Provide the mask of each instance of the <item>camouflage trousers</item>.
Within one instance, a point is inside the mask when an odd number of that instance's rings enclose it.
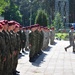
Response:
[[[5,62],[4,61],[3,72],[4,70],[3,75],[12,75],[12,57],[11,59],[10,55],[8,55]]]
[[[30,47],[30,50],[29,57],[32,57],[30,58],[34,57],[34,56],[36,52],[34,51],[36,51],[36,47],[34,45]]]
[[[13,65],[12,69],[13,73],[15,71],[18,63],[18,56],[19,52],[16,52],[15,56],[13,53],[12,60],[12,67]]]

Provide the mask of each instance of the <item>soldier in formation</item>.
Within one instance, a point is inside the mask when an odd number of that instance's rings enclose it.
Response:
[[[55,36],[55,32],[54,27],[51,27],[50,30],[50,44],[53,45],[54,43]]]
[[[27,26],[26,29],[26,33],[25,31],[26,35],[26,41],[25,50],[29,50],[29,35],[31,31],[30,30],[30,26]]]
[[[0,70],[0,75],[18,75],[19,72],[20,74],[20,72],[16,70],[18,62],[18,56],[21,51],[21,49],[24,54],[25,50],[29,50],[29,60],[30,62],[34,62],[37,57],[41,55],[39,54],[42,54],[43,51],[42,50],[46,49],[48,47],[49,41],[49,32],[50,32],[48,28],[46,27],[41,26],[38,24],[30,25],[32,26],[22,27],[18,22],[14,21],[2,20],[0,22],[0,67],[1,65]]]
[[[44,27],[43,31],[44,37],[42,49],[44,50],[48,47],[49,41],[49,32],[47,27]]]
[[[0,54],[1,52],[0,56],[1,54],[0,61],[0,66],[1,64],[0,71],[0,75],[17,75],[18,71],[16,71],[16,69],[18,62],[17,64],[18,60],[18,55],[20,50],[19,46],[20,48],[20,35],[19,37],[17,32],[19,32],[16,30],[19,30],[15,28],[16,26],[16,22],[14,21],[1,20],[0,23],[0,40],[1,44],[0,47],[1,45],[0,50]],[[19,26],[17,23],[18,27],[19,27]]]
[[[4,68],[4,64],[6,61],[6,46],[5,42],[4,35],[2,31],[3,30],[3,26],[4,25],[0,24],[0,75],[3,75]]]
[[[30,50],[29,57],[29,61],[32,62],[34,61],[35,54],[36,48],[36,34],[35,30],[36,30],[35,26],[31,26],[31,33],[29,35],[29,43],[30,47],[29,45]]]

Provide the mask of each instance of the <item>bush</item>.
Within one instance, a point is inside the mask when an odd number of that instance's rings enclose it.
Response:
[[[40,24],[42,26],[47,26],[48,24],[48,18],[47,13],[43,10],[38,10],[37,15],[35,19],[35,24]]]
[[[56,37],[62,40],[68,40],[68,33],[56,33],[55,37]]]

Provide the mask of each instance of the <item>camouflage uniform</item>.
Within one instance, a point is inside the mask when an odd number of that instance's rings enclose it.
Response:
[[[35,49],[36,47],[35,52],[35,57],[38,53],[39,45],[39,34],[38,30],[35,30],[35,39],[36,37],[35,41],[36,45],[35,43]]]
[[[21,42],[22,46],[21,46],[23,51],[24,47],[25,49],[26,37],[25,31],[22,31],[22,35],[21,39],[22,41]]]
[[[3,30],[5,40],[6,48],[7,52],[6,50],[6,59],[7,59],[4,64],[4,68],[3,71],[4,69],[3,75],[10,75],[11,74],[12,75],[11,68],[12,64],[11,66],[11,55],[12,55],[10,47],[10,36],[8,32],[4,31]],[[9,62],[9,63],[8,64],[8,62]]]
[[[50,32],[46,31],[46,43],[45,48],[48,48],[49,40],[49,33]]]
[[[70,45],[64,48],[66,49],[72,46],[73,46],[73,52],[74,50],[74,40],[73,31],[70,30],[69,35],[69,39]]]
[[[55,32],[54,30],[50,30],[50,43],[51,45],[54,44]]]
[[[39,35],[38,43],[39,47],[38,48],[38,54],[41,54],[41,50],[43,45],[43,36],[44,38],[43,33],[44,32],[40,31],[38,37]]]
[[[15,60],[16,56],[16,49],[17,51],[16,47],[17,41],[15,33],[12,31],[10,32],[11,36],[10,34],[11,38],[11,45],[12,57],[12,70],[14,73],[15,69],[15,62],[16,58]]]
[[[22,31],[21,29],[18,33],[20,37],[20,52],[22,47],[21,46],[22,40],[21,39],[22,35]]]
[[[17,43],[16,47],[19,49],[17,49],[19,54],[20,51],[20,44],[21,40],[20,39],[20,35],[17,33],[16,32]]]
[[[21,30],[18,32],[20,36],[21,43],[20,46],[21,44],[20,50],[22,47],[22,50],[25,48],[26,38],[25,32],[22,30]]]
[[[15,50],[16,54],[14,58],[14,65],[13,63],[14,67],[15,68],[13,68],[15,72],[16,70],[16,69],[18,62],[18,57],[20,50],[20,37],[18,33],[15,33],[16,39],[16,45]]]
[[[35,44],[36,46],[36,40],[35,42],[36,38],[35,39],[36,35],[35,30],[34,32],[32,31],[29,35],[29,43],[31,46],[30,47],[30,51],[29,56],[30,60],[28,61],[32,61],[32,59],[33,59],[35,55],[35,51],[36,47]]]
[[[46,31],[43,31],[44,36],[43,40],[43,44],[42,49],[45,50],[46,49],[47,41],[47,36]]]
[[[26,42],[25,49],[28,50],[29,48],[29,30],[26,30]]]
[[[4,63],[4,59],[6,56],[6,46],[5,42],[4,35],[1,31],[0,34],[0,75],[5,75],[3,74],[4,70],[3,72],[4,65],[5,61]]]

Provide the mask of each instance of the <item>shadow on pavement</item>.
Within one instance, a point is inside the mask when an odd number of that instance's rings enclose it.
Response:
[[[55,42],[51,45],[56,45],[58,43],[54,41]]]
[[[24,51],[26,52],[23,52],[18,55],[18,59],[19,59],[24,56],[25,56],[26,54],[27,56],[29,51]]]
[[[41,63],[45,62],[43,61],[45,57],[47,54],[46,53],[42,53],[35,61],[36,62],[32,62],[32,65],[39,67]]]
[[[75,54],[75,52],[72,53]]]
[[[43,50],[44,51],[50,51],[52,47],[48,46],[47,49]]]

